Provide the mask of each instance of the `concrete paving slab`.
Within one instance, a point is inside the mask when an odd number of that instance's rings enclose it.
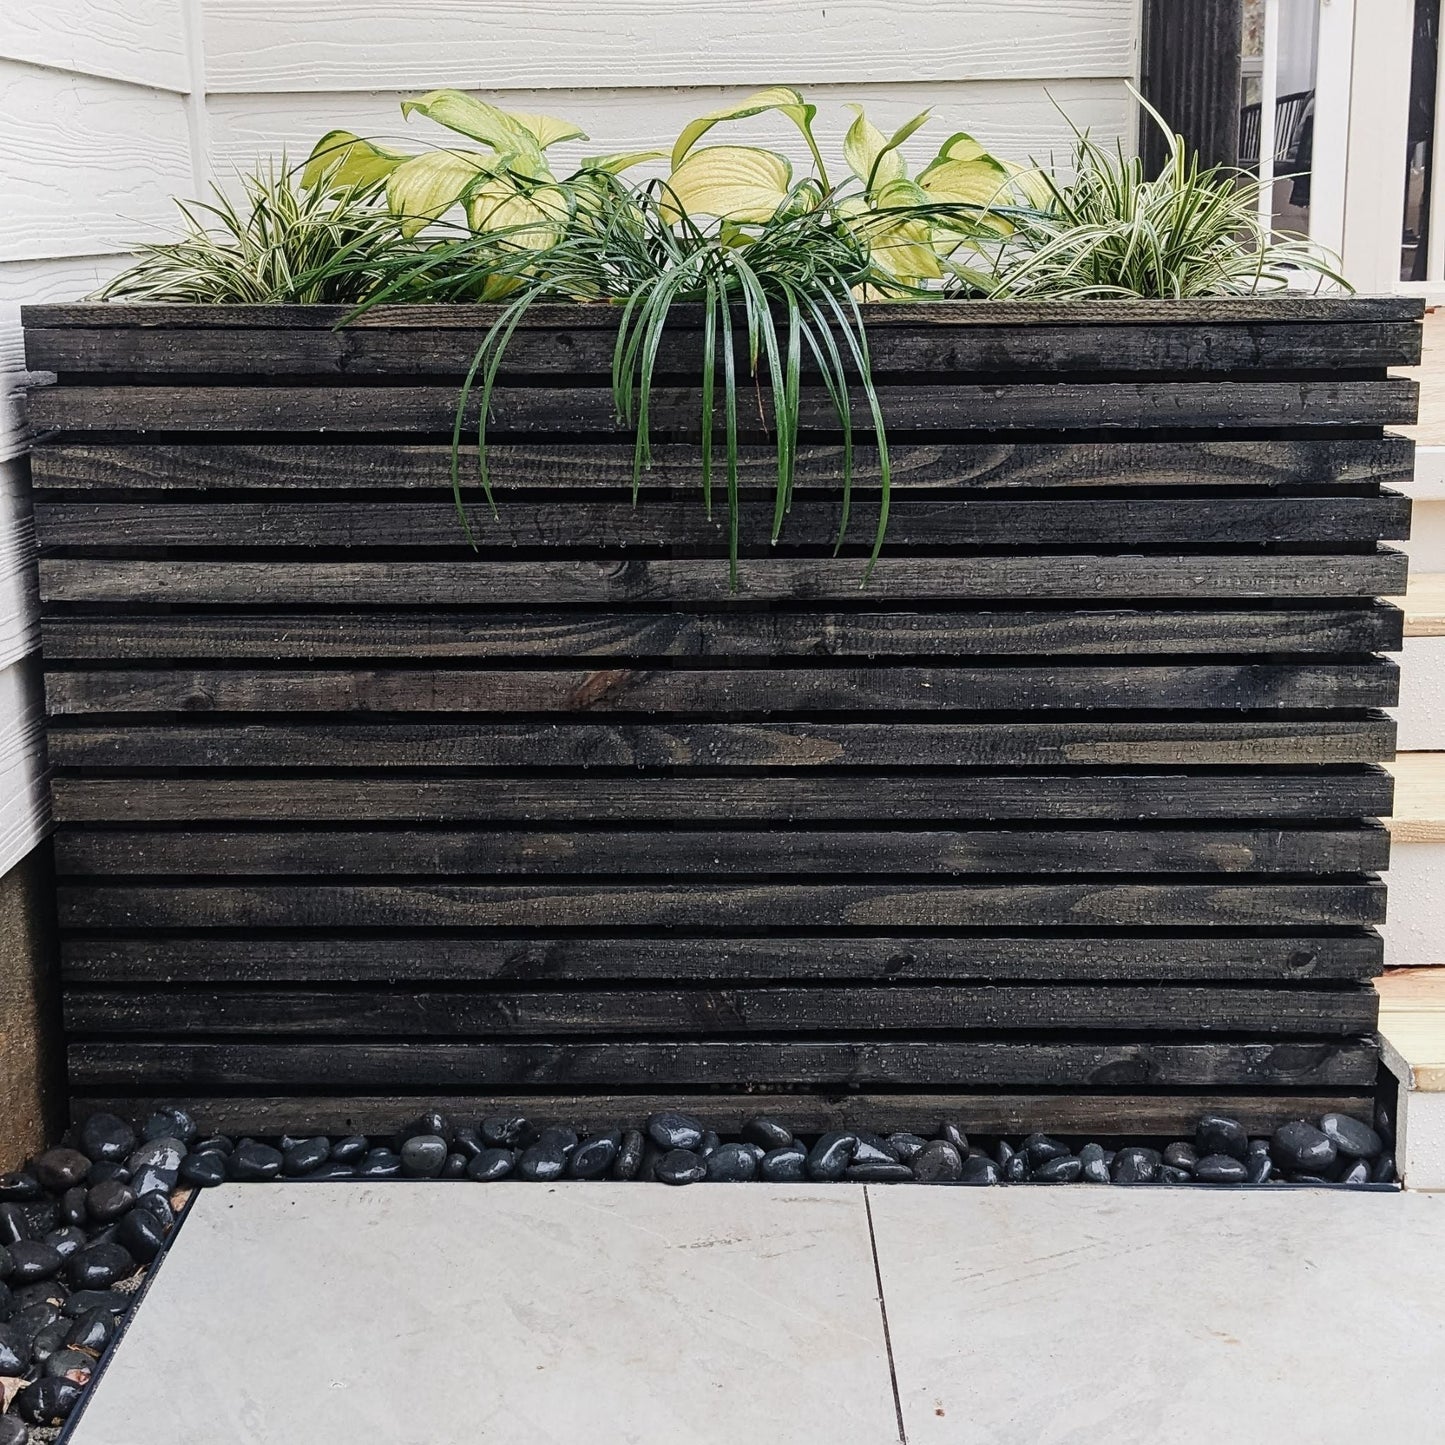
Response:
[[[632,1445],[739,1445],[880,1445],[899,1437],[863,1192],[859,1187],[668,1186],[400,1184],[369,1187],[344,1184],[225,1186],[200,1197],[72,1435],[73,1445],[473,1445]]]
[[[1287,1191],[1073,1189],[871,1189],[869,1201],[908,1445],[1072,1445],[1100,1441],[1115,1445],[1329,1445],[1349,1441],[1421,1441],[1445,1439],[1445,1207],[1441,1196]]]

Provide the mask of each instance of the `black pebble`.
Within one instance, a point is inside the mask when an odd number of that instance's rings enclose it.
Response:
[[[45,1236],[44,1242],[55,1248],[64,1261],[88,1243],[85,1232],[80,1227],[71,1225],[51,1232]]]
[[[1157,1175],[1157,1182],[1168,1184],[1183,1184],[1191,1182],[1193,1177],[1189,1171],[1166,1163],[1160,1166]]]
[[[29,1434],[27,1426],[17,1416],[8,1414],[0,1415],[0,1445],[27,1445]]]
[[[62,1222],[69,1225],[83,1226],[88,1223],[90,1218],[87,1208],[87,1187],[83,1183],[66,1190],[60,1202],[59,1211]]]
[[[166,1107],[159,1109],[146,1120],[142,1133],[145,1139],[172,1138],[186,1146],[199,1135],[198,1129],[190,1114],[179,1108]]]
[[[917,1180],[924,1183],[945,1182],[960,1179],[962,1172],[962,1161],[958,1149],[946,1140],[936,1140],[929,1143],[917,1154],[912,1163],[912,1171]]]
[[[517,1173],[523,1180],[549,1182],[560,1178],[566,1170],[567,1154],[562,1144],[554,1139],[543,1139],[533,1144],[524,1150],[517,1166]]]
[[[1320,1131],[1334,1144],[1340,1154],[1354,1158],[1374,1158],[1384,1149],[1384,1141],[1376,1131],[1368,1125],[1350,1116],[1338,1113],[1331,1113],[1322,1117],[1319,1122]]]
[[[357,1177],[370,1179],[391,1178],[399,1176],[401,1171],[401,1161],[399,1156],[389,1149],[379,1148],[370,1151],[356,1168]]]
[[[855,1131],[856,1141],[851,1162],[856,1165],[895,1163],[900,1162],[899,1157],[888,1142],[876,1135],[861,1131]]]
[[[940,1128],[938,1137],[942,1140],[952,1144],[959,1152],[961,1156],[966,1153],[969,1147],[969,1142],[966,1134],[953,1122],[945,1121]]]
[[[1367,1160],[1358,1158],[1351,1161],[1348,1166],[1340,1176],[1339,1183],[1347,1185],[1361,1185],[1370,1181],[1370,1166]]]
[[[887,1141],[899,1161],[910,1165],[927,1145],[928,1141],[915,1133],[899,1132],[889,1135]]]
[[[844,1177],[850,1182],[863,1183],[891,1183],[912,1181],[915,1177],[910,1166],[897,1161],[875,1160],[849,1165]]]
[[[13,1266],[13,1260],[8,1248],[0,1245],[0,1283],[8,1279]],[[4,1317],[3,1303],[0,1303],[0,1320]]]
[[[1371,1183],[1393,1183],[1396,1179],[1396,1166],[1394,1157],[1389,1154],[1382,1154],[1372,1167],[1371,1174]]]
[[[135,1261],[127,1250],[118,1243],[91,1244],[66,1262],[65,1269],[70,1282],[77,1290],[101,1290],[129,1276],[135,1270]]]
[[[130,1183],[130,1171],[125,1168],[124,1164],[111,1161],[101,1161],[92,1164],[86,1175],[86,1183],[91,1186],[110,1180],[118,1180],[125,1183]]]
[[[1115,1184],[1133,1184],[1154,1182],[1162,1165],[1162,1157],[1156,1150],[1146,1147],[1132,1146],[1117,1151],[1111,1170],[1111,1178]]]
[[[45,1151],[31,1162],[31,1172],[46,1190],[58,1194],[78,1184],[85,1179],[92,1161],[78,1150],[60,1147]]]
[[[993,1156],[1000,1169],[1004,1168],[1016,1152],[1011,1144],[1005,1138],[997,1141]]]
[[[737,1183],[750,1181],[756,1176],[758,1165],[757,1158],[746,1143],[727,1143],[719,1146],[706,1160],[706,1176],[709,1181],[716,1182]]]
[[[851,1132],[833,1131],[821,1135],[807,1155],[807,1170],[809,1177],[817,1181],[828,1182],[841,1179],[851,1161],[858,1137]]]
[[[9,1282],[12,1290],[19,1286],[47,1280],[58,1272],[64,1262],[58,1250],[52,1245],[37,1241],[21,1240],[8,1247],[13,1262]]]
[[[1072,1152],[1064,1143],[1045,1134],[1033,1133],[1024,1141],[1020,1151],[1026,1156],[1031,1170],[1036,1171],[1040,1165],[1052,1159],[1067,1156]]]
[[[432,1179],[440,1175],[448,1154],[447,1142],[443,1136],[436,1134],[417,1134],[407,1138],[402,1144],[400,1155],[402,1172],[405,1176],[415,1179]]]
[[[368,1147],[367,1137],[360,1135],[352,1135],[339,1140],[330,1146],[329,1157],[333,1162],[350,1163],[359,1162],[366,1154]]]
[[[81,1387],[65,1379],[43,1378],[25,1387],[15,1398],[15,1408],[21,1417],[35,1425],[54,1426],[64,1422],[81,1398]]]
[[[620,1181],[630,1181],[636,1178],[641,1166],[646,1141],[641,1131],[634,1129],[623,1130],[618,1151],[609,1171],[609,1178]]]
[[[93,1186],[88,1192],[85,1202],[85,1208],[91,1218],[101,1224],[113,1222],[132,1209],[136,1202],[136,1196],[128,1185],[112,1179]]]
[[[226,1155],[208,1151],[200,1154],[188,1154],[181,1164],[178,1174],[179,1180],[200,1188],[213,1187],[222,1183],[226,1176]]]
[[[1248,1182],[1249,1171],[1246,1163],[1231,1155],[1211,1154],[1199,1159],[1192,1173],[1199,1182],[1214,1184],[1235,1184]]]
[[[684,1185],[697,1182],[706,1176],[707,1168],[706,1162],[698,1155],[685,1149],[673,1149],[659,1156],[655,1168],[656,1176],[659,1181],[673,1185]]]
[[[1192,1172],[1201,1156],[1192,1144],[1180,1141],[1169,1145],[1164,1151],[1163,1160],[1166,1164]]]
[[[137,1209],[125,1216],[118,1224],[116,1242],[140,1264],[149,1264],[164,1246],[166,1231],[157,1219],[148,1212]]]
[[[92,1357],[82,1352],[63,1346],[45,1361],[44,1376],[55,1378],[66,1378],[82,1386],[88,1383],[96,1363]]]
[[[1262,1185],[1269,1181],[1273,1174],[1273,1161],[1267,1150],[1263,1152],[1251,1151],[1245,1160],[1246,1182],[1256,1185]]]
[[[661,1151],[693,1150],[703,1142],[704,1129],[700,1122],[686,1115],[675,1112],[665,1112],[652,1116],[647,1123],[647,1134]]]
[[[127,1312],[134,1301],[132,1296],[109,1290],[93,1290],[85,1289],[72,1294],[63,1307],[63,1312],[67,1317],[78,1318],[93,1310],[100,1309],[114,1315],[121,1315]]]
[[[43,1364],[53,1353],[64,1348],[64,1340],[69,1328],[67,1323],[61,1318],[44,1326],[36,1335],[31,1348],[31,1358],[37,1364]]]
[[[505,1148],[487,1148],[469,1161],[466,1167],[466,1177],[474,1181],[487,1182],[503,1179],[512,1173],[515,1163],[515,1154],[513,1150]]]
[[[0,1175],[0,1204],[17,1204],[40,1199],[44,1192],[39,1180],[31,1173],[24,1171],[14,1171]]]
[[[41,1303],[13,1310],[6,1322],[8,1328],[23,1345],[26,1351],[30,1352],[39,1333],[62,1318],[60,1311],[50,1303]]]
[[[581,1180],[602,1178],[615,1160],[621,1141],[620,1133],[614,1132],[589,1138],[578,1143],[569,1156],[568,1167],[571,1177]]]
[[[227,1136],[221,1135],[211,1135],[204,1139],[196,1141],[188,1146],[189,1153],[197,1153],[214,1152],[228,1155],[233,1152],[235,1146],[233,1141]]]
[[[1242,1161],[1246,1156],[1249,1144],[1247,1132],[1237,1120],[1216,1114],[1207,1114],[1198,1121],[1195,1132],[1195,1146],[1200,1157],[1211,1155],[1226,1155]]]
[[[98,1355],[107,1346],[115,1331],[115,1316],[105,1310],[90,1310],[73,1322],[65,1338],[66,1347],[83,1349]]]
[[[993,1185],[1000,1182],[1001,1172],[996,1162],[987,1156],[971,1155],[962,1161],[960,1176],[961,1184],[976,1186]]]
[[[1271,1153],[1276,1165],[1287,1171],[1317,1174],[1329,1169],[1337,1157],[1337,1145],[1317,1128],[1303,1121],[1294,1121],[1277,1128],[1271,1142]]]
[[[243,1141],[228,1158],[228,1174],[231,1180],[242,1182],[261,1182],[276,1179],[281,1172],[284,1161],[282,1153],[273,1147],[253,1141]]]
[[[1030,1175],[1028,1160],[1025,1154],[1016,1151],[1009,1159],[1003,1168],[1003,1176],[1006,1182],[1014,1183],[1026,1181]]]
[[[468,1161],[481,1153],[487,1146],[483,1141],[478,1130],[469,1124],[454,1128],[451,1146],[453,1151],[461,1153]]]
[[[758,1166],[761,1177],[769,1183],[792,1183],[804,1181],[807,1177],[807,1156],[801,1145],[795,1144],[767,1151]]]
[[[115,1162],[124,1160],[135,1147],[137,1142],[135,1131],[127,1122],[114,1114],[101,1112],[89,1116],[80,1126],[77,1138],[78,1146],[91,1160]]]
[[[0,1376],[9,1377],[20,1377],[26,1373],[29,1361],[29,1342],[23,1340],[4,1325],[0,1323]]]
[[[282,1173],[289,1177],[297,1177],[310,1173],[330,1157],[330,1142],[324,1136],[301,1141],[283,1152]]]
[[[1095,1184],[1109,1184],[1110,1180],[1109,1164],[1105,1150],[1099,1144],[1090,1142],[1081,1148],[1078,1156],[1081,1166],[1081,1182]]]
[[[399,1154],[409,1140],[422,1136],[439,1136],[445,1143],[449,1143],[453,1127],[446,1116],[433,1109],[420,1115],[402,1127],[396,1137],[395,1148]]]
[[[440,1177],[444,1179],[462,1179],[465,1175],[466,1167],[469,1161],[469,1156],[459,1151],[453,1151],[448,1154],[444,1163]],[[336,1166],[344,1168],[347,1166]]]
[[[793,1142],[793,1133],[779,1122],[768,1117],[757,1117],[746,1122],[741,1131],[742,1141],[758,1144],[765,1152],[786,1147]]]
[[[519,1116],[494,1116],[482,1120],[479,1129],[483,1142],[490,1147],[502,1147],[511,1148],[516,1146],[528,1128],[528,1120]]]
[[[1038,1182],[1049,1183],[1072,1183],[1080,1178],[1083,1166],[1081,1160],[1074,1155],[1053,1156],[1033,1169],[1031,1179]]]

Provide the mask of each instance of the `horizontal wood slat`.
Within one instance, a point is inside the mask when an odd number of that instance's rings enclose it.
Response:
[[[1380,713],[1353,719],[1176,718],[1165,721],[1106,720],[1093,717],[1008,722],[889,720],[878,722],[800,721],[701,723],[492,722],[484,729],[459,721],[328,721],[217,724],[196,719],[155,724],[52,721],[48,755],[53,765],[110,771],[155,768],[396,768],[459,769],[520,768],[922,768],[995,766],[1370,763],[1389,760],[1394,750],[1395,722]]]
[[[1007,545],[1236,545],[1265,542],[1360,543],[1408,536],[1409,499],[1392,495],[1381,497],[1226,498],[977,500],[957,497],[895,499],[889,508],[888,551]],[[89,550],[168,548],[213,551],[275,547],[468,550],[467,540],[450,498],[430,503],[384,502],[40,503],[35,508],[36,539],[42,548],[64,547],[70,555]],[[635,505],[620,498],[616,502],[562,501],[537,503],[506,498],[495,516],[476,514],[471,522],[477,549],[562,548],[594,552],[636,547],[726,550],[729,523],[722,508],[709,520],[700,498]],[[797,502],[783,525],[779,546],[833,547],[839,537],[840,503]],[[739,533],[745,545],[768,546],[774,504],[761,499],[742,508]],[[858,498],[850,514],[847,537],[854,545],[871,547],[877,514],[876,498]]]
[[[1408,425],[1415,420],[1419,387],[1412,379],[1396,377],[1379,380],[1127,382],[973,385],[945,383],[878,385],[885,424],[900,432],[932,428],[987,432],[1034,429],[1319,427]],[[404,387],[266,386],[53,386],[30,394],[31,423],[44,430],[128,432],[214,430],[221,416],[228,430],[452,433],[457,411],[456,387],[441,385]],[[631,434],[616,417],[610,388],[500,387],[492,394],[491,427],[496,433]],[[661,431],[697,428],[698,399],[692,387],[657,386],[650,397],[652,424]],[[804,391],[800,405],[800,425],[809,429],[837,427],[837,419],[825,393]],[[867,426],[870,415],[865,396],[855,390],[850,404],[857,426]],[[765,407],[742,423],[760,431],[769,424]],[[474,425],[478,408],[475,395],[463,414]]]
[[[65,1002],[65,1028],[78,1035],[97,1036],[166,1034],[330,1036],[349,1033],[383,1037],[448,1038],[613,1034],[784,1034],[811,1031],[903,1030],[917,1032],[1060,1030],[1173,1032],[1182,1019],[1200,1019],[1206,1031],[1228,1033],[1359,1035],[1375,1027],[1379,998],[1367,984],[1341,989],[1063,985],[1032,986],[700,988],[547,991],[274,990],[239,988],[203,991],[175,988],[146,992],[123,989],[71,991]]]
[[[405,712],[491,714],[531,713],[780,714],[819,711],[876,712],[1118,708],[1182,709],[1371,708],[1392,706],[1398,699],[1398,668],[1376,659],[1362,664],[1183,664],[1143,666],[1003,666],[988,668],[910,667],[732,668],[713,671],[630,667],[536,671],[504,670],[142,670],[50,671],[45,696],[51,714],[185,712]]]
[[[1382,939],[1373,929],[1311,934],[1302,930],[1264,934],[1219,929],[1203,935],[1176,930],[1145,934],[1074,930],[1069,933],[925,935],[774,935],[764,938],[606,935],[517,937],[483,933],[295,935],[157,934],[136,938],[69,933],[61,939],[61,969],[68,984],[411,983],[510,982],[587,984],[611,981],[815,980],[821,966],[831,979],[938,981],[999,980],[1300,982],[1365,979],[1381,971]]]
[[[470,875],[607,875],[888,874],[942,875],[1091,872],[1352,873],[1379,871],[1388,864],[1388,833],[1377,825],[1336,828],[1098,829],[850,830],[680,830],[638,831],[366,830],[59,830],[54,840],[55,868],[63,875]]]
[[[1089,440],[973,443],[895,440],[889,449],[894,484],[901,496],[910,490],[963,487],[984,490],[1061,487],[1224,486],[1248,488],[1400,486],[1411,481],[1414,445],[1405,438],[1294,439],[1286,433],[1275,439]],[[297,492],[433,489],[444,497],[451,489],[451,447],[443,444],[377,442],[106,441],[83,439],[41,442],[33,451],[32,468],[36,487],[74,492],[128,489],[227,492],[258,490]],[[501,442],[489,448],[492,470],[505,488],[622,490],[631,486],[632,447],[616,442],[577,444]],[[696,448],[662,442],[654,447],[652,465],[642,479],[648,489],[700,490]],[[795,486],[798,492],[837,487],[844,468],[840,445],[804,441],[798,452]],[[776,451],[770,446],[743,446],[739,458],[740,489],[772,489],[776,476]],[[877,485],[877,451],[860,443],[853,459],[860,489]]]
[[[400,598],[415,606],[531,605],[541,596],[560,606],[672,602],[804,601],[1084,599],[1091,603],[1111,599],[1376,598],[1404,593],[1407,569],[1406,554],[1385,548],[1360,554],[991,555],[944,559],[885,555],[865,586],[861,559],[744,559],[733,587],[724,561],[629,560],[616,562],[471,560],[418,562],[319,561],[300,568],[294,562],[41,559],[39,570],[42,602],[322,606],[396,606]]]
[[[657,776],[516,778],[503,775],[455,779],[366,777],[218,778],[138,778],[58,777],[52,786],[57,822],[349,821],[618,823],[623,821],[761,823],[843,820],[867,822],[953,820],[1265,819],[1299,821],[1389,816],[1393,783],[1383,768],[1369,768],[1288,772],[1166,771],[1068,774],[987,772],[955,775],[918,773],[750,778]]]

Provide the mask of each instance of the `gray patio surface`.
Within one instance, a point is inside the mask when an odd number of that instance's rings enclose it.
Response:
[[[227,1186],[200,1197],[72,1436],[73,1445],[552,1445],[714,1445],[1072,1442],[1264,1443],[1440,1440],[1445,1386],[1445,1198],[1437,1196],[1175,1189],[692,1186],[418,1183]]]

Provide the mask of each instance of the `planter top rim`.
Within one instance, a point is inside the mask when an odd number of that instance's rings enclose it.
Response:
[[[964,326],[1193,324],[1415,322],[1423,317],[1424,299],[1410,296],[1307,296],[1292,294],[1218,298],[1078,301],[1036,300],[1002,301],[952,300],[864,304],[861,308],[868,326]],[[24,305],[21,319],[27,328],[243,328],[318,329],[335,327],[355,309],[349,306],[285,304],[242,305],[102,302]],[[497,304],[380,304],[351,322],[352,326],[427,329],[474,328],[491,325],[504,309]],[[522,323],[527,329],[613,327],[621,314],[618,306],[605,303],[547,302],[533,306]],[[701,317],[701,307],[678,307],[678,321]]]

